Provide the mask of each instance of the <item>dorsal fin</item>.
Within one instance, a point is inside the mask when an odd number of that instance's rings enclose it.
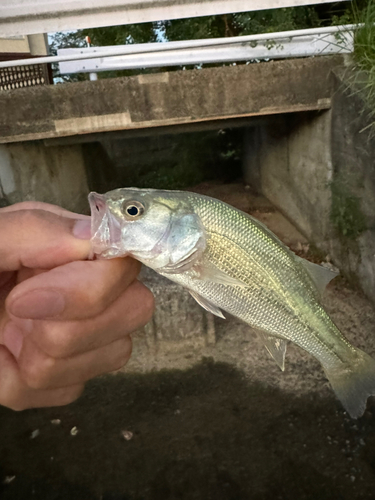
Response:
[[[312,279],[316,286],[321,296],[330,281],[340,274],[339,273],[330,269],[317,264],[311,262],[296,255],[296,259],[302,264]]]

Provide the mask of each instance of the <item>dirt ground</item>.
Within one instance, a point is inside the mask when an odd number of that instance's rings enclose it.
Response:
[[[293,346],[288,348],[285,373],[281,372],[247,326],[233,318],[224,320],[215,317],[216,345],[207,347],[200,353],[183,353],[178,361],[162,359],[159,366],[185,366],[183,370],[159,370],[137,374],[137,339],[133,358],[126,372],[97,379],[88,384],[85,393],[77,402],[64,408],[32,410],[16,413],[0,407],[0,498],[5,500],[26,499],[56,500],[60,499],[145,500],[269,500],[330,500],[375,499],[375,402],[370,400],[364,416],[357,420],[350,419],[332,393],[319,364],[308,354]],[[375,358],[375,309],[360,291],[352,289],[340,276],[330,284],[324,296],[325,308],[349,340]],[[264,222],[298,253],[318,262],[330,260],[314,252],[300,233],[262,197],[255,196],[242,185],[203,184],[197,190],[220,198],[252,214]]]

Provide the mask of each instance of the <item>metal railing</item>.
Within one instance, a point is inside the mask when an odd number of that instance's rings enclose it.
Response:
[[[51,83],[51,79],[49,69],[46,64],[30,64],[18,66],[14,66],[12,61],[12,66],[0,68],[0,91],[36,86]]]
[[[61,74],[86,73],[92,74],[97,72],[141,68],[193,65],[212,63],[224,63],[242,61],[250,61],[294,57],[303,57],[343,53],[349,53],[353,51],[353,34],[358,25],[339,26],[319,28],[225,38],[158,43],[71,49],[59,49],[57,57]]]
[[[353,33],[360,25],[337,26],[252,35],[229,38],[208,39],[146,44],[132,44],[120,46],[79,48],[80,49],[60,49],[57,56],[38,57],[33,59],[0,62],[0,68],[22,66],[26,64],[33,64],[60,63],[60,72],[65,73],[103,71],[145,67],[192,64],[246,60],[311,56],[325,54],[352,52],[353,46]],[[79,62],[78,66],[64,66],[65,62]],[[109,61],[109,57],[113,60],[104,64],[103,60]]]

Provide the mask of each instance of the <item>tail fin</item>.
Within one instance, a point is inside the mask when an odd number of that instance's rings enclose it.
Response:
[[[356,349],[354,354],[347,362],[331,367],[324,366],[325,373],[331,385],[337,396],[346,410],[352,418],[357,418],[363,415],[366,408],[367,397],[375,394],[375,361],[363,351]]]

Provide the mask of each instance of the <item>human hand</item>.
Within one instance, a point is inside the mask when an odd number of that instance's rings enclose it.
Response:
[[[86,381],[98,375],[118,369],[128,361],[131,353],[131,339],[129,334],[149,321],[153,311],[153,297],[150,291],[136,279],[141,264],[131,258],[87,261],[90,251],[90,219],[52,205],[34,202],[27,202],[0,209],[0,404],[16,410],[37,407],[65,405],[79,397]]]

